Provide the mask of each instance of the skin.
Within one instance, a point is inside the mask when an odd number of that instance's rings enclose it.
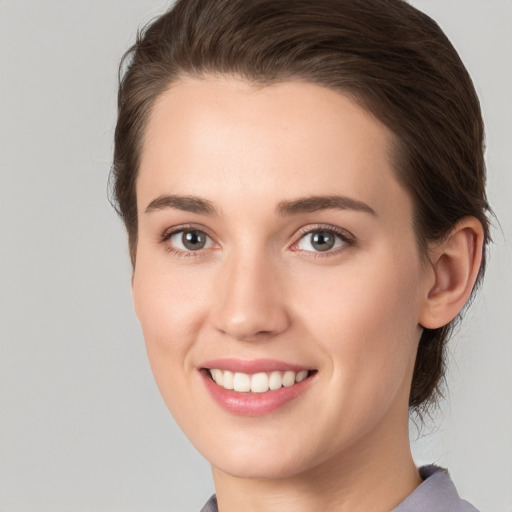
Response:
[[[421,326],[444,325],[463,305],[477,266],[478,227],[472,220],[458,226],[452,243],[437,246],[428,265],[418,252],[412,224],[413,204],[395,177],[390,150],[393,135],[379,122],[345,96],[317,85],[289,82],[257,89],[231,76],[179,81],[156,101],[147,126],[137,186],[139,233],[133,285],[134,305],[143,330],[151,366],[164,401],[187,436],[212,465],[220,512],[242,510],[390,511],[421,483],[410,452],[408,434],[408,398]],[[238,416],[220,408],[207,391],[199,370],[205,361],[225,357],[248,359],[272,358],[318,370],[305,393],[272,413],[256,417]],[[366,204],[374,213],[348,207],[280,215],[275,211],[282,202],[310,196],[343,196]],[[171,194],[203,198],[218,212],[214,215],[161,205],[147,210],[154,199]],[[316,253],[306,232],[321,228],[350,233],[349,241],[338,240],[333,251]],[[184,226],[205,232],[209,238],[205,248],[194,252],[179,245],[180,236],[164,239],[164,234]]]

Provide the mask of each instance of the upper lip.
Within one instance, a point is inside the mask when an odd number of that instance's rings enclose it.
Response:
[[[297,372],[305,370],[312,370],[313,368],[305,366],[272,359],[261,359],[247,360],[231,358],[221,358],[207,361],[200,365],[200,368],[209,369],[214,369],[227,370],[235,372],[251,374],[264,372],[281,371],[293,371]]]

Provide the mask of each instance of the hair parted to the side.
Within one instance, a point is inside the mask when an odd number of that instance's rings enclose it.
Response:
[[[484,251],[489,238],[488,205],[485,192],[484,131],[479,102],[470,77],[452,45],[434,21],[402,0],[178,0],[171,9],[139,32],[136,42],[126,53],[121,64],[114,156],[111,178],[113,202],[127,229],[132,263],[136,264],[137,232],[136,182],[146,123],[155,100],[179,78],[212,75],[235,75],[259,86],[290,80],[314,83],[348,95],[387,126],[395,136],[393,155],[397,178],[412,197],[415,211],[414,223],[420,253],[425,257],[428,242],[444,239],[461,218],[474,215],[483,225],[485,236]],[[441,393],[446,343],[454,322],[440,329],[424,330],[419,346],[409,403],[411,408],[420,412],[435,402]],[[484,257],[477,283],[482,279],[485,265]]]

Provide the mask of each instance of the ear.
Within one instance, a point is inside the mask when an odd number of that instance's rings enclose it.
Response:
[[[434,283],[427,291],[419,322],[423,328],[434,329],[444,326],[454,319],[463,307],[472,292],[482,261],[482,256],[484,235],[481,223],[475,217],[466,217],[459,221],[446,239],[441,242],[430,247],[430,260],[434,274]]]

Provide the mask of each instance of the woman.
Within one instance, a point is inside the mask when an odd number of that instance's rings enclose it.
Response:
[[[457,54],[436,23],[401,0],[276,0],[183,0],[145,29],[132,49],[120,84],[113,173],[115,198],[128,233],[133,269],[133,296],[154,375],[167,406],[187,436],[212,465],[216,494],[202,510],[470,511],[476,509],[459,498],[446,471],[432,466],[417,469],[410,452],[407,415],[435,403],[444,369],[444,349],[451,327],[483,274],[485,247],[489,238],[481,113],[473,85]]]

